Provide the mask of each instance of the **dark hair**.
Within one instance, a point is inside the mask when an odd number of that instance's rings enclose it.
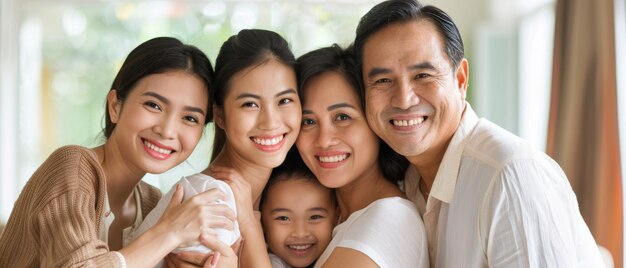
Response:
[[[442,37],[445,45],[445,51],[454,70],[464,57],[464,46],[458,29],[449,15],[440,9],[431,5],[425,6],[415,0],[388,0],[375,6],[367,13],[362,17],[357,27],[354,45],[360,71],[361,69],[364,44],[370,36],[387,26],[393,23],[399,22],[416,21],[425,19],[433,23]]]
[[[299,92],[301,101],[305,103],[304,92],[306,84],[312,78],[328,72],[334,72],[341,75],[353,88],[361,101],[361,108],[365,107],[364,104],[363,88],[359,73],[352,48],[342,49],[338,44],[333,44],[332,46],[318,49],[307,53],[298,58],[296,68],[299,84]],[[407,159],[394,151],[383,141],[379,139],[380,145],[377,160],[380,167],[385,178],[393,182],[401,181],[403,178],[409,163]]]
[[[281,181],[294,180],[296,179],[314,182],[322,186],[311,171],[305,164],[295,146],[293,146],[288,152],[284,162],[280,165],[272,170],[272,172],[261,195],[259,207],[262,210],[263,205],[267,199],[267,195],[269,191],[270,187]],[[333,202],[335,202],[334,195],[333,193]]]
[[[223,107],[224,103],[232,77],[241,71],[249,67],[256,65],[260,65],[270,60],[276,60],[284,64],[293,68],[295,67],[295,57],[290,49],[287,41],[277,33],[271,31],[258,29],[244,29],[237,34],[232,36],[226,41],[222,45],[216,59],[216,85],[213,97],[214,103],[219,107]],[[211,160],[212,162],[222,149],[226,141],[226,135],[223,129],[216,125]]]
[[[204,123],[206,124],[212,120],[212,108],[211,90],[213,90],[214,76],[213,69],[209,60],[205,54],[195,46],[184,44],[176,38],[168,37],[157,37],[144,42],[131,51],[123,63],[112,84],[110,90],[116,90],[117,98],[123,102],[132,91],[137,83],[146,76],[178,70],[187,72],[196,76],[201,79],[209,92],[208,97],[207,115]],[[106,106],[104,136],[108,139],[115,128],[116,124],[111,121],[107,101]]]

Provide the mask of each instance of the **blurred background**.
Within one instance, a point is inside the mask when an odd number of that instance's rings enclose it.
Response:
[[[93,147],[104,142],[102,134],[105,98],[116,72],[129,52],[141,42],[157,36],[173,36],[202,49],[213,62],[223,41],[243,28],[261,28],[275,30],[288,40],[296,56],[317,48],[335,43],[346,46],[352,41],[359,18],[380,1],[358,0],[301,0],[216,1],[210,0],[115,1],[97,0],[0,0],[0,182],[0,223],[8,219],[15,200],[29,177],[51,152],[62,145],[75,144]],[[624,0],[583,1],[579,0],[431,0],[422,2],[437,6],[450,14],[461,31],[470,65],[469,101],[480,116],[485,117],[531,142],[535,146],[551,155],[565,170],[577,195],[582,214],[599,244],[609,249],[615,261],[615,267],[622,267],[623,246],[622,179],[621,168],[624,164],[620,146],[626,147],[620,127],[626,107],[625,68],[626,29]],[[212,130],[211,124],[191,158],[169,172],[159,175],[147,174],[145,180],[165,191],[182,176],[200,171],[208,165]]]

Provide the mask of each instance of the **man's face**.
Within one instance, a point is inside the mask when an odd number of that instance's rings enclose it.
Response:
[[[363,48],[363,64],[362,69],[365,88],[366,110],[367,119],[373,131],[397,152],[407,157],[412,163],[437,160],[441,158],[451,138],[458,127],[464,108],[468,69],[467,62],[464,58],[457,69],[453,69],[444,49],[444,41],[434,25],[428,20],[392,23],[370,36],[366,41]]]

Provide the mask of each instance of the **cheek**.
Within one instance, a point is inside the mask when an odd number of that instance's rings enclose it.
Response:
[[[298,150],[303,157],[305,157],[313,145],[314,141],[314,136],[312,132],[308,131],[300,131],[295,143]]]
[[[187,130],[183,129],[183,135],[181,143],[185,146],[186,146],[189,151],[192,151],[199,142],[203,132],[203,128],[198,127],[190,130]]]
[[[286,237],[288,236],[289,232],[289,228],[285,226],[280,226],[274,225],[271,230],[272,236],[270,239],[273,243],[278,244],[282,244]]]
[[[376,110],[380,106],[385,104],[390,98],[392,94],[392,90],[388,90],[390,91],[374,90],[373,89],[368,91],[367,92],[365,97],[366,107],[370,107]]]
[[[251,115],[245,116],[241,113],[233,113],[225,115],[225,129],[228,137],[236,136],[237,134],[242,135],[253,129],[256,120],[256,116]]]
[[[283,120],[288,126],[294,130],[299,132],[300,130],[302,120],[301,111],[291,111],[283,114]]]

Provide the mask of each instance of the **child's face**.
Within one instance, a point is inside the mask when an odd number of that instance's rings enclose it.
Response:
[[[331,240],[332,232],[336,219],[335,214],[336,209],[332,198],[333,192],[314,181],[309,181],[302,179],[288,179],[274,183],[268,190],[267,197],[262,209],[262,222],[270,251],[294,267],[306,267],[315,261],[321,254]]]

